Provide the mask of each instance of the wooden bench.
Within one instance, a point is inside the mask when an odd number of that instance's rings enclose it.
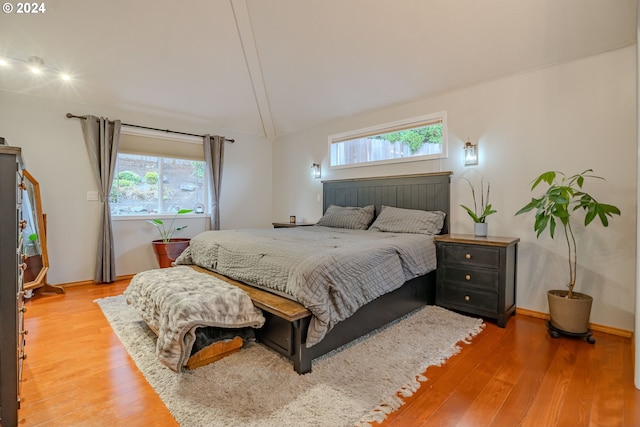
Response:
[[[255,306],[290,322],[311,316],[311,312],[299,303],[294,301],[263,290],[253,287],[198,266],[192,265],[191,267],[197,271],[209,274],[225,282],[238,287],[245,291],[252,299]]]
[[[264,326],[256,331],[256,338],[265,345],[293,361],[294,369],[299,373],[305,373],[311,371],[311,362],[312,356],[303,348],[306,337],[307,329],[313,314],[300,303],[257,288],[253,287],[198,266],[192,265],[195,270],[211,275],[225,282],[238,287],[245,291],[251,298],[255,306],[262,310],[266,320]],[[239,347],[228,348],[219,343],[215,343],[190,357],[189,362],[194,358],[193,365],[197,367],[211,363],[227,355],[220,356],[220,352],[224,351],[229,353],[239,350]]]

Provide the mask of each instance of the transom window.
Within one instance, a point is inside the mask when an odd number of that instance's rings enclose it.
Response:
[[[446,112],[418,117],[405,120],[329,136],[330,158],[332,168],[363,166],[374,164],[391,163],[441,158],[445,158],[447,154],[446,121]]]

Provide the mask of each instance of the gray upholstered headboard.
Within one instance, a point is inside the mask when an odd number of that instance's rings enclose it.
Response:
[[[450,178],[451,172],[440,172],[427,174],[341,180],[323,181],[323,213],[331,204],[341,206],[355,206],[362,207],[373,204],[377,215],[380,211],[382,205],[411,209],[428,210],[438,210],[446,213],[445,225],[442,230],[442,234],[447,234],[449,229],[450,199]]]

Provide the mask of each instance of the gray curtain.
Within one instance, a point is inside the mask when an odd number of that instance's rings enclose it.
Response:
[[[203,143],[208,181],[209,211],[211,215],[210,220],[210,230],[220,230],[219,205],[224,155],[225,136],[211,136],[207,134],[203,139]]]
[[[109,283],[115,281],[115,258],[113,248],[113,241],[110,206],[109,199],[117,156],[121,124],[120,120],[110,121],[105,118],[88,115],[81,122],[84,137],[92,169],[98,186],[101,206],[100,223],[100,233],[99,237],[94,281],[98,283]]]

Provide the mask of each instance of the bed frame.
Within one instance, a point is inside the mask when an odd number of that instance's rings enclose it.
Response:
[[[312,371],[312,360],[356,339],[422,306],[435,303],[436,276],[434,271],[406,282],[403,286],[378,298],[357,310],[352,316],[336,325],[320,342],[309,348],[305,344],[307,331],[312,315],[305,307],[298,303],[230,279],[199,267],[193,267],[244,289],[251,297],[255,305],[263,310],[266,321],[263,327],[256,331],[257,339],[265,345],[293,361],[295,371],[302,374]],[[424,210],[438,210],[446,213],[445,224],[440,234],[447,234],[449,227],[450,199],[450,172],[428,174],[344,180],[323,181],[323,212],[331,205],[364,207],[371,204],[375,205],[376,214],[380,212],[381,205]]]

